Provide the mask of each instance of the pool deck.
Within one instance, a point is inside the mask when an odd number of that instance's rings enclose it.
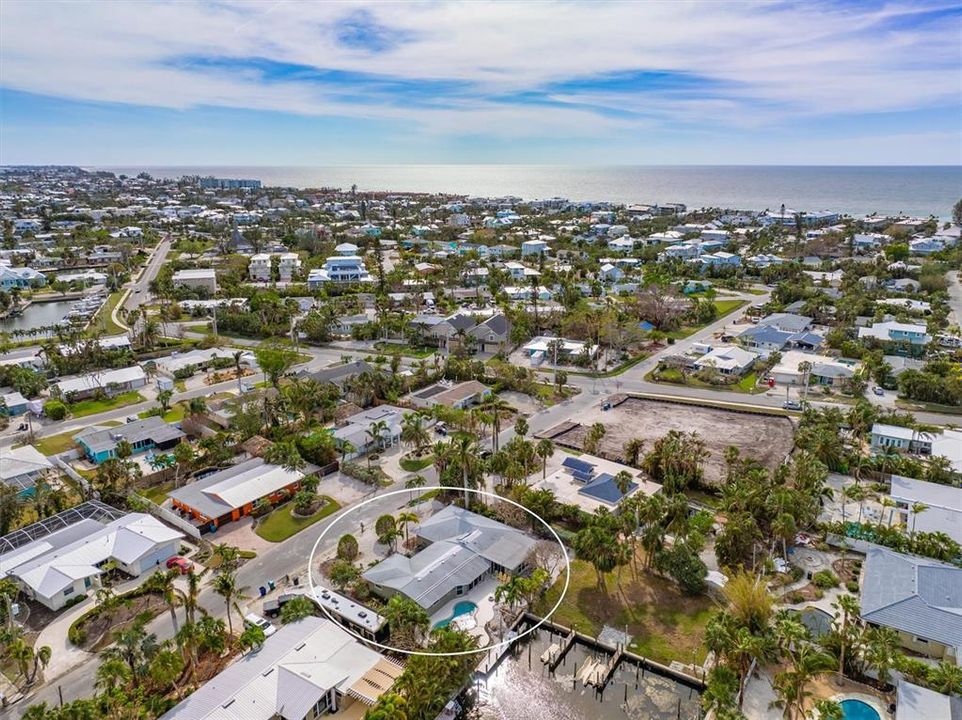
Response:
[[[498,577],[489,577],[468,592],[461,596],[455,597],[443,605],[430,619],[432,627],[439,622],[451,618],[456,605],[463,602],[473,602],[477,607],[473,614],[476,622],[476,627],[468,631],[472,636],[477,637],[482,646],[490,642],[484,626],[495,617],[495,604],[493,600],[494,593],[499,584]]]

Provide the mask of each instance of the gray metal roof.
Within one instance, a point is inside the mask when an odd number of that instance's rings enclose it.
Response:
[[[309,377],[314,380],[321,383],[331,383],[339,386],[351,378],[364,372],[373,370],[373,366],[362,360],[357,360],[352,362],[346,363],[314,372],[302,372],[301,375]]]
[[[156,445],[184,438],[185,434],[176,426],[166,423],[162,418],[154,416],[128,423],[120,426],[91,431],[84,431],[73,437],[77,440],[81,440],[92,452],[97,453],[115,448],[118,442],[125,440],[132,445],[145,440],[152,440]]]
[[[421,524],[417,535],[432,544],[409,558],[397,553],[366,571],[363,578],[375,584],[397,590],[429,609],[457,586],[467,585],[490,569],[493,564],[511,570],[518,569],[537,542],[522,532],[496,521],[454,506],[448,506]]]
[[[863,619],[874,624],[886,626],[952,647],[962,647],[962,568],[919,557],[900,554],[884,548],[874,547],[867,552],[861,596],[861,611]]]

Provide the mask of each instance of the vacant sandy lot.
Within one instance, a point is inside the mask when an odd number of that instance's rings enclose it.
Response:
[[[602,422],[608,431],[600,443],[599,454],[614,459],[621,458],[623,446],[627,440],[637,437],[645,440],[645,451],[650,450],[656,440],[673,430],[698,433],[706,443],[706,448],[710,454],[705,465],[705,480],[711,483],[719,481],[724,474],[724,453],[727,447],[734,445],[746,456],[751,456],[770,469],[776,467],[792,449],[794,426],[789,418],[639,398],[630,398],[606,412],[595,406],[576,419],[581,425],[553,438],[560,444],[580,449],[587,429],[593,423]]]

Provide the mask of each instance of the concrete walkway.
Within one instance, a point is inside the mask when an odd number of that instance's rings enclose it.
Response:
[[[48,683],[91,659],[94,655],[72,644],[68,638],[69,629],[73,623],[96,604],[96,587],[92,587],[84,601],[62,613],[41,631],[36,640],[34,647],[49,646],[52,650],[50,662],[44,672],[45,681]],[[115,593],[120,595],[138,587],[150,577],[151,573],[114,586]]]

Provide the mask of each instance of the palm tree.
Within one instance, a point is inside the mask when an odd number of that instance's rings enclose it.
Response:
[[[464,434],[459,436],[454,444],[454,454],[461,470],[462,480],[462,485],[464,489],[464,506],[466,509],[470,507],[469,484],[469,474],[476,466],[478,458],[478,449],[476,441],[470,436]]]
[[[315,611],[315,605],[307,596],[299,595],[286,602],[281,610],[281,619],[284,624],[296,622],[306,617],[313,615]]]
[[[405,543],[409,540],[409,533],[408,526],[413,523],[415,524],[419,522],[419,518],[416,513],[409,511],[404,511],[399,513],[396,520],[398,526],[403,526],[404,531]]]
[[[549,438],[543,438],[535,445],[535,453],[543,460],[543,480],[546,476],[546,466],[547,460],[554,455],[554,444]]]
[[[242,588],[238,587],[236,577],[233,572],[221,572],[213,578],[212,587],[214,592],[223,598],[227,609],[228,633],[233,636],[231,609],[235,606],[237,601],[248,598],[244,593],[247,588]]]
[[[645,443],[644,439],[638,438],[630,438],[624,445],[623,450],[626,463],[633,466],[637,466],[640,455]]]
[[[180,691],[177,685],[177,681],[184,669],[184,661],[181,654],[166,649],[160,651],[151,662],[149,670],[150,678],[158,689],[164,690],[173,685],[175,698],[180,696]]]
[[[162,596],[168,607],[175,636],[179,630],[179,625],[176,613],[176,608],[184,603],[182,595],[175,585],[175,580],[179,575],[178,570],[171,570],[169,571],[160,571],[156,572],[148,579],[147,583],[151,590]]]
[[[841,596],[831,605],[835,611],[835,624],[839,639],[839,673],[844,676],[845,672],[846,653],[851,639],[851,623],[859,618],[860,608],[858,599],[853,595],[846,594]]]
[[[767,629],[772,613],[772,598],[768,591],[764,580],[749,573],[742,572],[732,577],[726,585],[723,592],[727,601],[728,611],[742,627],[748,628],[751,632],[760,633]]]
[[[920,502],[916,502],[911,506],[912,518],[912,522],[911,537],[914,538],[916,530],[916,523],[918,515],[929,509],[929,506]]]
[[[430,436],[424,425],[424,417],[419,413],[409,413],[404,415],[402,422],[402,428],[400,437],[402,441],[413,447],[417,455],[421,455],[423,449],[430,444]]]
[[[508,402],[499,396],[494,394],[489,394],[482,403],[481,407],[490,417],[492,429],[492,451],[497,453],[500,443],[499,438],[501,430],[501,421],[504,416],[511,412],[512,408]]]

